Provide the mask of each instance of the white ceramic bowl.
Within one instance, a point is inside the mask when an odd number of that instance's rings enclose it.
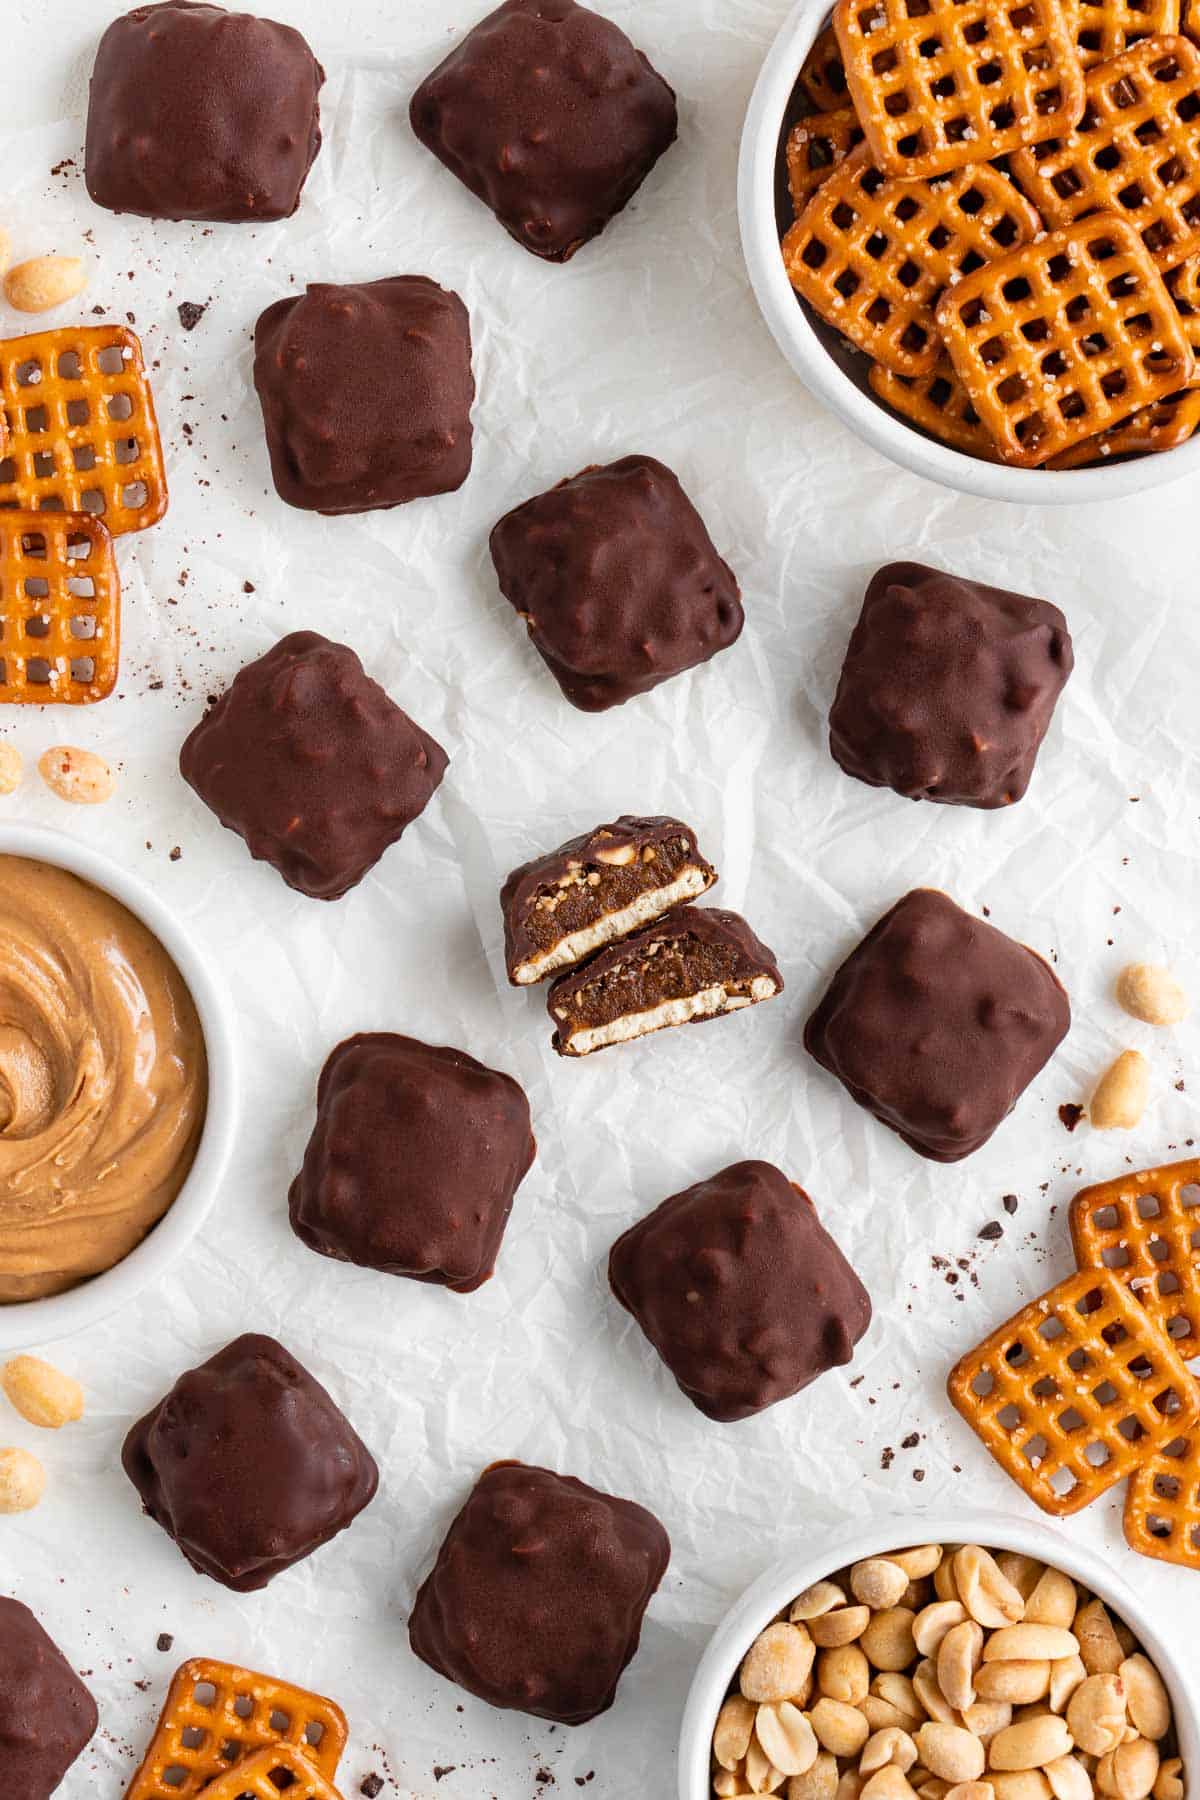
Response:
[[[678,1789],[680,1800],[710,1800],[711,1740],[717,1714],[744,1654],[755,1637],[789,1602],[814,1582],[862,1558],[923,1543],[971,1543],[1028,1554],[1062,1569],[1104,1600],[1127,1623],[1164,1679],[1172,1701],[1181,1755],[1193,1786],[1200,1775],[1200,1731],[1181,1665],[1144,1605],[1100,1557],[1067,1537],[1035,1522],[988,1513],[963,1514],[915,1513],[905,1518],[878,1522],[817,1543],[811,1552],[778,1561],[743,1594],[721,1621],[701,1659],[686,1701],[679,1746]]]
[[[0,825],[0,855],[20,856],[59,866],[114,896],[152,931],[174,960],[194,1000],[205,1040],[208,1065],[208,1107],[195,1159],[179,1195],[167,1213],[135,1249],[111,1269],[62,1294],[0,1308],[0,1353],[60,1339],[110,1316],[163,1274],[198,1232],[218,1189],[231,1154],[237,1115],[234,1041],[227,996],[210,958],[153,892],[102,854],[57,831],[31,825]]]
[[[1162,486],[1200,469],[1200,434],[1179,449],[1094,469],[1059,471],[1015,469],[978,460],[934,441],[880,405],[865,384],[865,357],[845,366],[830,353],[826,338],[797,299],[784,273],[776,211],[777,158],[785,115],[804,57],[828,16],[829,0],[797,0],[766,58],[749,105],[740,148],[738,206],[744,256],[760,309],[779,347],[807,388],[868,444],[905,468],[950,488],[996,500],[1035,506],[1108,500]],[[863,386],[847,371],[851,365],[861,370]]]

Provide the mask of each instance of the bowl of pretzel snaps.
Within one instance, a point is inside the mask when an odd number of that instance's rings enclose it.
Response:
[[[840,0],[835,34],[826,0],[798,0],[767,56],[751,98],[740,145],[738,203],[744,257],[759,307],[779,349],[811,393],[875,450],[932,482],[990,499],[1030,505],[1109,500],[1165,484],[1200,469],[1200,48],[1179,34],[1178,0],[1156,0],[1148,16],[1099,0],[981,0]],[[1125,26],[1146,16],[1160,34],[1127,43]],[[980,160],[963,163],[963,144],[987,140]]]
[[[1099,1555],[1035,1522],[995,1514],[929,1515],[876,1523],[773,1565],[743,1594],[721,1621],[698,1665],[685,1706],[678,1755],[678,1800],[730,1800],[775,1792],[790,1800],[970,1800],[1184,1800],[1200,1759],[1200,1733],[1182,1664],[1163,1640],[1151,1612]]]

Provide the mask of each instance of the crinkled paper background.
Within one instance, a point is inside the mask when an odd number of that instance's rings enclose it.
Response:
[[[1070,1266],[1064,1207],[1080,1182],[1184,1153],[1194,1126],[1196,1024],[1158,1035],[1123,1018],[1109,994],[1123,960],[1165,958],[1200,999],[1196,922],[1200,636],[1195,481],[1107,508],[1004,512],[921,483],[867,452],[805,395],[767,338],[741,265],[734,209],[736,146],[747,97],[786,0],[604,0],[680,93],[681,138],[616,225],[564,269],[528,257],[410,136],[405,109],[415,83],[485,7],[443,0],[275,0],[327,64],[324,147],[295,220],[265,229],[152,225],[93,209],[81,181],[86,79],[96,40],[119,0],[5,0],[1,215],[19,256],[88,244],[92,304],[134,321],[152,365],[173,494],[164,526],[120,543],[127,645],[118,697],[87,713],[24,712],[4,724],[28,759],[65,736],[120,760],[119,796],[103,811],[68,812],[32,775],[5,814],[56,825],[118,855],[186,917],[224,967],[240,1024],[243,1118],[232,1175],[191,1255],[123,1316],[50,1352],[88,1385],[87,1420],[51,1441],[5,1411],[0,1440],[29,1444],[49,1465],[48,1497],[35,1513],[0,1522],[0,1585],[30,1602],[91,1681],[102,1729],[61,1790],[65,1800],[116,1800],[147,1741],[170,1669],[188,1653],[234,1658],[335,1694],[351,1716],[345,1792],[377,1769],[389,1794],[516,1800],[586,1782],[598,1799],[670,1791],[678,1716],[693,1665],[717,1616],[769,1560],[854,1520],[956,1505],[1027,1509],[943,1400],[945,1370],[965,1347]],[[417,1583],[479,1467],[506,1455],[545,1463],[646,1503],[667,1523],[675,1554],[613,1711],[576,1731],[492,1711],[432,1675],[409,1654],[404,1621]],[[516,1205],[495,1281],[469,1299],[313,1258],[288,1231],[285,1193],[307,1140],[319,1065],[345,1033],[390,1027],[459,1046],[518,1075],[529,1091],[541,1151]],[[990,1145],[957,1168],[925,1163],[860,1111],[801,1051],[801,1025],[831,968],[886,905],[915,883],[938,884],[1054,959],[1075,1004],[1069,1041]],[[551,1054],[543,994],[510,991],[503,978],[497,886],[513,863],[621,810],[680,813],[723,873],[713,900],[742,910],[781,959],[787,994],[750,1013],[571,1065]],[[823,748],[824,717],[867,576],[903,556],[1055,599],[1067,611],[1079,659],[1026,801],[1005,815],[906,803],[843,778]],[[603,1263],[612,1238],[663,1197],[745,1154],[773,1159],[804,1184],[875,1297],[876,1320],[853,1365],[752,1422],[720,1428],[693,1411],[607,1292]],[[251,371],[251,326],[262,307],[311,279],[354,279],[421,271],[460,291],[472,312],[478,393],[475,471],[460,494],[386,513],[327,521],[284,508],[271,489]],[[353,894],[331,907],[296,896],[216,823],[176,775],[176,750],[207,696],[287,629],[338,636],[452,754],[448,779],[426,814]],[[748,626],[732,652],[625,708],[589,718],[566,705],[494,584],[485,539],[501,511],[585,464],[638,450],[674,465],[743,583]],[[346,1535],[257,1595],[240,1598],[195,1575],[139,1509],[117,1461],[123,1431],[186,1367],[247,1328],[277,1333],[331,1389],[381,1461],[381,1496]],[[1127,1042],[1153,1057],[1153,1105],[1133,1135],[1067,1134],[1057,1117]],[[1069,1524],[1174,1616],[1184,1658],[1198,1583],[1124,1551],[1116,1500]],[[186,299],[208,307],[189,335],[176,314]]]

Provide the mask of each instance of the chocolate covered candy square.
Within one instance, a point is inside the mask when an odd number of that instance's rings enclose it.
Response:
[[[149,1516],[172,1537],[191,1566],[237,1592],[263,1589],[276,1575],[313,1553],[353,1522],[375,1495],[379,1479],[376,1462],[324,1387],[276,1340],[248,1333],[179,1378],[170,1392],[128,1432],[121,1461]]]
[[[1032,950],[963,910],[943,892],[918,888],[904,897],[878,922],[836,972],[825,995],[807,1022],[803,1041],[810,1054],[841,1081],[853,1098],[925,1157],[944,1162],[958,1161],[985,1143],[1056,1049],[1071,1024],[1068,997],[1048,964]]]
[[[101,39],[92,73],[86,142],[86,185],[93,202],[113,211],[163,219],[258,223],[286,218],[296,211],[306,178],[321,145],[318,98],[325,74],[301,34],[287,25],[191,0],[164,0],[163,4],[139,6],[111,23]]]
[[[508,0],[474,27],[415,91],[409,111],[413,132],[491,211],[518,243],[545,260],[563,263],[621,211],[677,134],[675,94],[616,24],[573,0]]]
[[[312,632],[296,632],[244,668],[186,739],[180,754],[180,772],[226,827],[240,834],[254,858],[269,862],[290,886],[311,897],[334,900],[355,886],[422,811],[439,785],[449,762],[445,752],[367,676],[355,652]]]
[[[1004,591],[913,563],[895,563],[880,569],[869,584],[861,613],[850,640],[830,718],[830,752],[847,774],[871,785],[891,788],[905,797],[985,808],[1009,806],[1025,794],[1058,698],[1073,668],[1073,648],[1062,612],[1048,601]]]
[[[742,1420],[801,1391],[831,1367],[848,1363],[872,1316],[870,1299],[850,1264],[825,1230],[808,1195],[770,1163],[744,1160],[668,1199],[621,1236],[610,1250],[609,1277],[614,1295],[633,1316],[689,1400],[709,1418],[723,1422]]]
[[[507,513],[491,531],[490,548],[501,590],[526,624],[530,637],[570,702],[584,711],[600,711],[622,703],[715,656],[737,640],[744,622],[737,580],[717,552],[700,517],[671,470],[652,458],[632,455],[609,465],[589,468]]]
[[[258,318],[255,334],[254,380],[262,411],[272,475],[279,496],[293,507],[333,515],[383,509],[459,489],[471,468],[473,431],[470,412],[475,397],[469,317],[460,297],[423,276],[409,275],[350,285],[310,284],[304,294],[276,301]]]
[[[96,1731],[99,1716],[93,1697],[29,1608],[14,1598],[0,1596],[0,1788],[5,1800],[49,1800]]]
[[[531,1165],[536,1151],[527,1098],[517,1081],[462,1052],[391,1033],[370,1033],[348,1038],[329,1055],[318,1084],[316,1123],[289,1198],[292,1228],[305,1244],[328,1257],[468,1293],[491,1277],[517,1188]]]
[[[443,1676],[492,1705],[572,1725],[586,1722],[612,1705],[619,1678],[637,1650],[644,1612],[666,1569],[671,1549],[660,1521],[643,1507],[542,1468],[504,1461],[485,1470],[445,1537],[434,1567],[418,1593],[408,1628],[414,1653]]]

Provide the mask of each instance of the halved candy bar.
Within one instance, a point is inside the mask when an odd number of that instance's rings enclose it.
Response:
[[[717,880],[716,872],[699,852],[693,830],[674,818],[623,815],[512,871],[501,892],[507,974],[512,985],[533,984],[558,971],[573,968],[609,944],[641,929],[674,907],[698,897]]]
[[[556,1028],[552,1042],[560,1056],[579,1056],[671,1026],[704,1021],[776,996],[785,985],[772,953],[763,945],[740,915],[720,909],[683,906],[623,942],[611,945],[582,968],[562,975],[550,989],[547,1006]]]

